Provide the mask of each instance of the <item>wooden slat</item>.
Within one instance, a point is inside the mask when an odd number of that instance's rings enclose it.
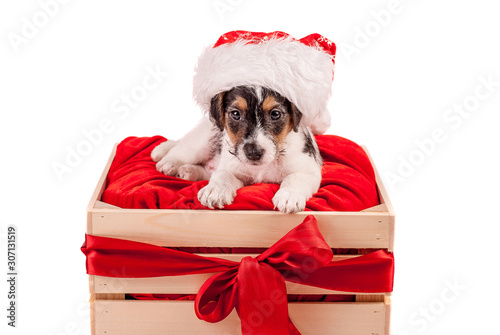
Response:
[[[390,236],[389,242],[388,251],[393,252],[394,248],[395,224],[395,213],[394,209],[390,200],[386,189],[376,166],[369,152],[365,146],[362,146],[371,163],[374,170],[377,185],[377,189],[379,194],[379,198],[382,205],[385,205],[387,209],[386,213],[388,214],[389,218],[389,238]]]
[[[90,301],[101,300],[124,300],[125,298],[125,294],[119,293],[96,293],[91,295]]]
[[[385,310],[385,330],[384,335],[390,335],[391,323],[391,315],[392,309],[391,300],[389,296],[387,295],[386,294],[384,302]]]
[[[95,319],[92,335],[127,335],[146,334],[151,335],[162,334],[177,335],[227,335],[240,334],[240,321],[234,310],[226,319],[218,323],[212,324],[200,320],[195,316],[193,302],[189,301],[94,301]],[[382,302],[373,303],[289,303],[289,312],[290,318],[303,335],[357,335],[361,334],[376,335],[385,335],[386,317],[388,306]]]
[[[93,209],[91,213],[91,230],[93,235],[111,237],[131,240],[163,246],[180,247],[269,247],[304,220],[307,215],[314,214],[318,222],[318,226],[326,241],[332,248],[388,248],[390,244],[391,219],[386,213],[334,212],[301,212],[293,215],[289,215],[270,211],[235,211],[183,210]]]
[[[368,302],[366,303],[289,303],[289,312],[290,318],[302,335],[390,335],[385,330],[385,321],[388,308],[384,303],[376,302]]]
[[[381,205],[374,206],[361,211],[362,212],[387,212],[388,210],[386,205],[384,204],[379,204]]]
[[[87,234],[93,234],[92,227],[93,229],[92,220],[92,212],[95,208],[99,208],[99,206],[96,207],[97,202],[100,200],[106,186],[106,180],[109,170],[114,158],[116,152],[117,144],[115,144],[101,175],[96,187],[90,200],[87,209]]]
[[[96,209],[105,209],[103,208],[112,209],[121,209],[120,207],[116,206],[103,202],[99,200],[97,200],[94,207]]]
[[[355,301],[358,302],[384,302],[386,297],[385,294],[368,294],[364,295],[356,295],[356,297]]]

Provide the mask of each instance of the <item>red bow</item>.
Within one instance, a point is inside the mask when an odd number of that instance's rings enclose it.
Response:
[[[137,242],[86,235],[86,242],[81,249],[87,256],[87,274],[115,277],[149,277],[218,272],[204,283],[197,294],[195,302],[195,311],[198,318],[210,322],[222,321],[235,307],[240,317],[242,330],[244,335],[263,334],[285,335],[292,334],[300,334],[289,321],[286,294],[285,280],[312,286],[341,291],[374,293],[392,291],[393,281],[393,257],[391,253],[381,250],[362,256],[336,262],[332,261],[333,253],[318,229],[316,219],[309,215],[305,220],[263,253],[255,258],[245,257],[239,263],[218,258],[206,257]]]

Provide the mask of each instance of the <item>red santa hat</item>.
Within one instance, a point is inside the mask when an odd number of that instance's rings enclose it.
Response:
[[[193,82],[193,95],[195,100],[202,108],[204,112],[208,112],[210,108],[210,101],[215,95],[240,85],[255,85],[267,87],[276,91],[294,103],[303,115],[302,122],[310,127],[314,134],[323,134],[330,126],[330,115],[327,109],[327,105],[330,95],[334,69],[336,48],[335,44],[319,34],[312,34],[298,40],[283,32],[261,33],[242,31],[232,31],[221,36],[215,44],[204,51],[199,58]]]

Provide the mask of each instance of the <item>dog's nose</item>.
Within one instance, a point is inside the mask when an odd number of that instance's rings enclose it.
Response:
[[[245,154],[248,159],[252,161],[256,161],[260,160],[263,155],[265,151],[263,148],[258,145],[254,143],[246,143],[243,148]]]

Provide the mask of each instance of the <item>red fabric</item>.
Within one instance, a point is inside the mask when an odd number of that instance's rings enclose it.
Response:
[[[332,290],[373,293],[392,291],[393,285],[394,264],[393,255],[383,250],[378,251],[351,259],[332,262],[333,253],[318,229],[316,218],[310,215],[299,225],[293,229],[271,247],[255,258],[245,257],[240,263],[217,258],[201,256],[138,242],[87,235],[82,250],[87,257],[87,273],[94,275],[130,278],[163,276],[218,272],[204,283],[195,298],[195,313],[200,319],[210,322],[222,321],[235,307],[240,317],[244,335],[263,334],[300,334],[293,325],[289,324],[286,295],[285,280]]]
[[[123,208],[168,209],[208,209],[201,205],[197,198],[198,191],[207,184],[207,181],[192,182],[164,175],[156,170],[155,163],[151,159],[150,154],[154,147],[166,140],[160,136],[152,137],[128,137],[118,145],[115,157],[107,177],[107,186],[102,197],[102,201]],[[323,178],[320,190],[306,203],[306,210],[321,211],[359,211],[379,204],[374,172],[369,160],[362,148],[353,142],[341,137],[330,135],[318,135],[316,139],[325,164],[322,169]],[[244,187],[239,190],[233,204],[226,206],[225,209],[236,210],[274,210],[272,198],[280,186],[276,184],[265,184],[261,183]]]
[[[271,39],[292,38],[289,34],[279,31],[272,32],[268,33],[237,30],[238,31],[233,31],[223,34],[214,45],[214,48],[224,44],[229,44],[239,40],[246,40],[250,43],[261,43]],[[319,34],[315,33],[307,36],[297,41],[309,46],[316,48],[320,48],[332,56],[332,62],[335,63],[336,45],[331,41]]]

